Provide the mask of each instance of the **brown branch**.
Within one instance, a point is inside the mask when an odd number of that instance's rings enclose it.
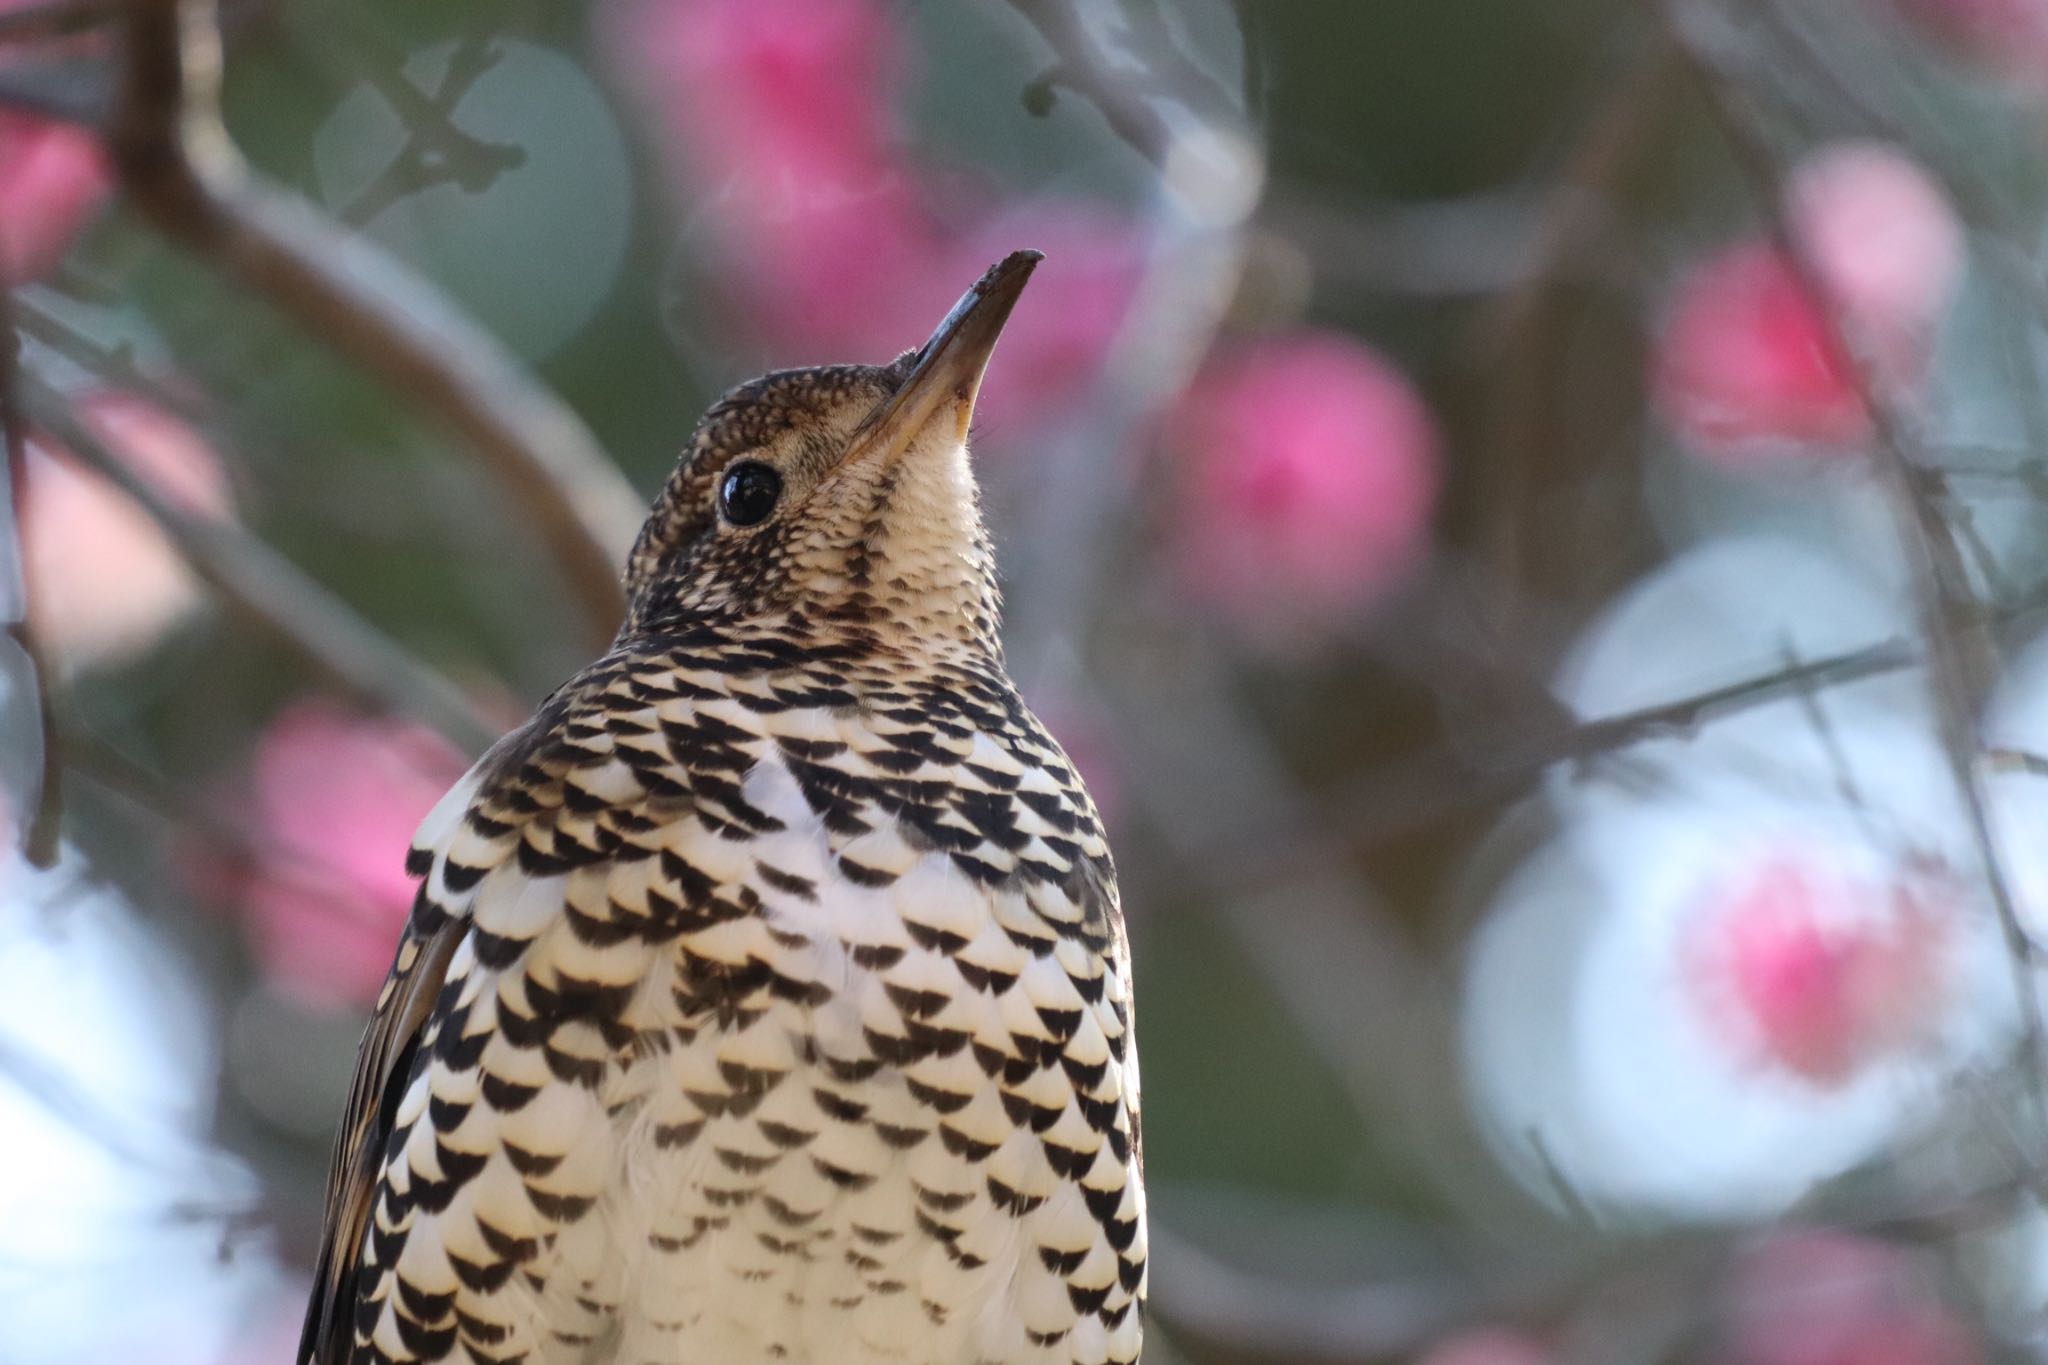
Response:
[[[135,203],[165,234],[270,300],[313,333],[457,430],[532,518],[584,610],[593,642],[608,640],[623,611],[618,564],[644,513],[644,506],[568,406],[525,378],[494,337],[445,303],[434,290],[358,237],[341,232],[299,200],[262,184],[240,165],[220,121],[217,101],[218,41],[208,0],[132,0],[126,30],[121,87],[108,140],[122,182]]]
[[[0,12],[0,44],[24,43],[69,36],[88,30],[112,19],[119,10],[120,0],[45,0]]]
[[[1479,361],[1495,378],[1488,391],[1483,427],[1485,447],[1493,456],[1487,463],[1481,533],[1490,567],[1505,582],[1518,585],[1530,575],[1527,510],[1538,466],[1555,478],[1555,463],[1534,447],[1550,429],[1562,356],[1569,350],[1556,335],[1563,329],[1558,290],[1574,262],[1604,244],[1603,269],[1615,270],[1611,210],[1616,182],[1638,161],[1659,125],[1675,66],[1670,44],[1654,31],[1629,54],[1627,68],[1609,81],[1572,141],[1541,208],[1518,281],[1480,312],[1471,333]],[[1498,608],[1509,615],[1520,610],[1519,593],[1503,593]]]
[[[2040,1070],[2048,1037],[2031,974],[2039,950],[2021,920],[1993,830],[1981,767],[1977,714],[1996,677],[1998,652],[1983,605],[1973,593],[1960,547],[1922,473],[1926,467],[1904,412],[1871,357],[1872,350],[1805,242],[1784,213],[1786,173],[1766,131],[1743,97],[1740,84],[1689,31],[1683,0],[1654,0],[1706,99],[1707,106],[1767,217],[1773,237],[1801,285],[1818,305],[1824,342],[1855,387],[1872,427],[1874,462],[1889,494],[1920,615],[1940,741],[1948,760],[1983,876],[2010,956],[2022,1026],[2020,1065],[2032,1079],[2037,1139],[2048,1112]]]
[[[31,671],[40,738],[40,769],[36,797],[21,832],[22,852],[32,866],[45,869],[54,866],[60,853],[62,816],[62,771],[57,736],[50,660],[33,621],[31,574],[21,524],[30,494],[27,479],[27,428],[20,387],[20,335],[15,323],[11,291],[0,282],[0,437],[4,442],[12,519],[10,527],[14,585],[18,593],[18,616],[5,626]]]
[[[82,463],[136,503],[201,579],[244,616],[266,628],[315,669],[354,696],[381,707],[414,715],[475,753],[497,738],[498,728],[482,717],[462,690],[360,616],[340,598],[310,578],[271,546],[233,525],[195,517],[173,504],[118,457],[74,414],[63,398],[30,373],[20,376],[29,419]]]
[[[471,194],[482,191],[499,175],[523,164],[526,156],[520,147],[490,142],[470,135],[454,123],[453,114],[476,81],[495,66],[500,57],[481,37],[472,35],[459,42],[450,55],[440,83],[431,95],[421,94],[400,69],[403,53],[369,64],[370,79],[406,129],[406,140],[392,158],[341,213],[342,220],[358,226],[370,222],[399,198],[445,183],[456,183]]]
[[[1546,770],[1561,763],[1587,763],[1646,740],[1691,734],[1707,723],[1755,706],[1796,696],[1808,687],[1843,684],[1912,666],[1920,657],[1910,641],[1884,641],[1867,647],[1783,668],[1682,698],[1535,737],[1480,763],[1458,755],[1439,752],[1379,770],[1347,785],[1329,799],[1335,825],[1355,840],[1373,844],[1408,835],[1448,816],[1514,797]]]

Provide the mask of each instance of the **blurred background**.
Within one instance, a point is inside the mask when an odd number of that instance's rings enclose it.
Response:
[[[0,865],[0,1363],[266,1365],[291,1359],[353,1047],[411,897],[400,859],[413,824],[478,750],[602,647],[616,619],[615,564],[700,410],[725,386],[772,366],[893,357],[1003,252],[1048,253],[998,353],[975,448],[1005,571],[1012,669],[1086,774],[1113,831],[1136,952],[1155,1241],[1150,1361],[1967,1365],[2048,1356],[2048,1105],[2037,938],[2048,924],[2048,0],[602,0],[598,3],[0,0],[0,420],[11,437],[1,762],[15,852]]]

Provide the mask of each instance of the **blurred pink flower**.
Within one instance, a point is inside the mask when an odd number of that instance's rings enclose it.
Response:
[[[909,165],[898,153],[895,116],[910,48],[896,15],[883,0],[628,0],[612,13],[610,42],[614,62],[648,111],[673,170],[707,214],[721,268],[714,281],[742,324],[764,342],[829,347],[836,357],[910,345],[903,330],[922,302],[914,286],[941,256],[939,238]]]
[[[135,654],[155,640],[198,602],[198,587],[184,561],[138,506],[43,435],[31,432],[22,523],[22,543],[37,627],[56,656],[71,665],[111,661]],[[225,476],[206,441],[177,419],[139,398],[110,392],[83,401],[79,415],[106,447],[172,503],[193,514],[218,521],[231,518],[231,501]]]
[[[1664,415],[1691,449],[1714,462],[1739,467],[1822,451],[1850,450],[1868,434],[1868,419],[1852,371],[1836,354],[1825,318],[1791,264],[1771,244],[1745,240],[1697,263],[1680,281],[1661,327],[1654,354],[1653,394]]]
[[[1877,142],[1843,142],[1826,146],[1799,162],[1787,187],[1787,219],[1825,282],[1832,303],[1879,343],[1895,338],[1900,350],[1917,358],[1923,351],[1928,335],[1950,301],[1963,263],[1963,230],[1943,190],[1918,163],[1891,146]]]
[[[253,763],[254,821],[274,854],[250,871],[241,893],[253,946],[266,969],[282,987],[313,1004],[356,1003],[372,997],[382,982],[415,891],[404,867],[406,849],[419,822],[467,767],[460,753],[438,734],[411,723],[356,715],[326,701],[297,702],[277,716],[261,738]]]
[[[1790,259],[1763,239],[1742,240],[1698,263],[1678,282],[1656,345],[1653,391],[1668,420],[1697,454],[1732,467],[1849,451],[1869,438],[1869,422],[1855,370],[1836,347],[1836,329],[1823,307],[1835,310],[1848,338],[1864,348],[1875,380],[1911,391],[1924,374],[1936,325],[1952,294],[1963,257],[1962,230],[1941,188],[1913,160],[1881,143],[1849,142],[1824,147],[1796,167],[1787,190],[1786,219],[1826,296],[1817,300]]]
[[[794,360],[882,359],[919,342],[966,285],[1009,250],[1035,246],[1049,256],[1004,340],[1005,361],[993,371],[983,414],[998,429],[1013,429],[1013,419],[1051,411],[1097,370],[1129,304],[1141,264],[1141,234],[1126,219],[1080,200],[1037,201],[1006,213],[971,189],[937,193],[931,176],[901,146],[898,117],[914,52],[899,12],[883,0],[626,0],[610,14],[613,61],[646,109],[717,261],[710,283],[734,325],[763,347]]]
[[[1167,451],[1177,463],[1182,493],[1174,536],[1178,568],[1189,589],[1255,635],[1278,641],[1363,609],[1388,593],[1422,556],[1438,482],[1438,439],[1428,411],[1406,379],[1376,352],[1344,334],[1306,331],[1245,344],[1214,358],[1201,372],[1166,425]]]
[[[687,158],[694,176],[714,182],[733,180],[795,191],[869,184],[895,170],[895,109],[905,82],[909,48],[897,14],[885,0],[624,0],[612,16],[610,40],[614,60],[653,114],[666,146]]]
[[[1705,1023],[1717,1034],[1804,1081],[1826,1089],[1845,1084],[1869,1063],[1925,1040],[1951,987],[1949,900],[1937,878],[1909,871],[1888,888],[1871,887],[1787,852],[1708,890],[1702,898],[1701,919],[1685,949],[1693,996]]]
[[[1976,1365],[1982,1354],[1967,1328],[1929,1291],[1907,1251],[1872,1239],[1824,1231],[1791,1233],[1772,1238],[1746,1253],[1733,1269],[1727,1291],[1731,1355],[1741,1365]]]
[[[2048,90],[2048,0],[1891,0],[1895,8],[1907,20],[1952,51],[1997,76],[2037,91]]]
[[[1487,1327],[1466,1330],[1439,1341],[1418,1358],[1416,1365],[1549,1365],[1555,1358],[1552,1353],[1526,1334],[1505,1328]]]
[[[22,112],[0,109],[0,282],[18,284],[43,276],[55,265],[72,238],[106,196],[112,181],[98,141],[84,130]]]

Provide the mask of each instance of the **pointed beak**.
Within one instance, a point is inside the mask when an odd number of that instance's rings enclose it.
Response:
[[[916,355],[912,370],[899,389],[865,420],[851,442],[843,464],[870,457],[892,461],[927,431],[939,427],[956,442],[966,438],[982,379],[1003,328],[1043,253],[1027,250],[1012,253],[996,264],[960,299]]]

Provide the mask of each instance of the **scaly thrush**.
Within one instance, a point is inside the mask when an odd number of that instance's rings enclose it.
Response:
[[[733,389],[707,413],[630,553],[628,617],[613,645],[482,758],[425,820],[409,855],[418,898],[361,1048],[328,1188],[326,1232],[300,1355],[310,1365],[412,1362],[548,1365],[1100,1365],[1137,1359],[1146,1252],[1130,973],[1113,867],[1097,814],[1070,762],[1023,703],[1004,669],[993,561],[965,443],[985,364],[1039,256],[1020,251],[989,270],[921,348],[889,364],[780,371]]]

